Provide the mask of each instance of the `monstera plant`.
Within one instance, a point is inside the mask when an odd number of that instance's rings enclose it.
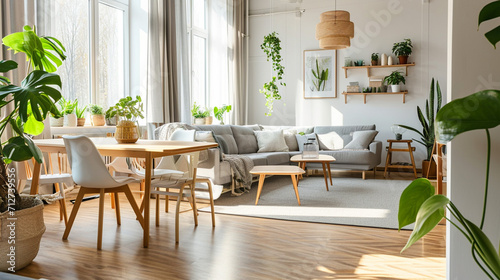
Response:
[[[488,200],[490,164],[491,154],[491,139],[489,130],[500,125],[500,90],[486,90],[475,93],[464,98],[454,100],[443,106],[436,115],[435,128],[435,138],[441,142],[446,142],[465,132],[475,130],[485,130],[487,139],[486,173],[481,221],[478,225],[467,218],[449,198],[440,194],[436,195],[434,187],[427,179],[417,179],[408,186],[401,195],[398,216],[399,228],[415,223],[413,231],[403,251],[409,247],[429,232],[444,218],[448,220],[450,225],[456,227],[466,238],[471,245],[471,253],[475,262],[489,279],[500,279],[500,254],[495,248],[494,244],[483,231],[486,213],[486,208]],[[500,1],[494,1],[483,8],[479,16],[479,25],[485,21],[500,17]],[[500,40],[500,25],[484,35],[494,47]],[[454,222],[444,215],[445,209],[455,218]],[[474,110],[470,109],[470,104],[474,104]]]
[[[21,209],[19,196],[14,187],[9,193],[7,172],[7,164],[13,161],[23,161],[33,158],[38,162],[42,163],[42,153],[34,143],[31,137],[41,134],[45,128],[43,122],[48,113],[59,114],[55,104],[61,97],[61,80],[59,75],[53,73],[66,57],[64,54],[65,50],[61,42],[52,37],[39,37],[36,33],[34,27],[26,26],[22,32],[14,33],[3,38],[3,43],[16,53],[25,53],[28,63],[28,73],[20,85],[15,85],[6,77],[0,75],[0,109],[4,113],[0,123],[0,135],[4,136],[8,130],[12,132],[6,142],[0,143],[0,213],[8,210],[17,210]],[[14,60],[0,60],[0,73],[5,73],[17,69],[18,65]],[[15,196],[15,204],[8,203],[8,198]]]

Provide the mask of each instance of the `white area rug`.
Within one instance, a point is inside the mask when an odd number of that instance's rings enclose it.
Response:
[[[397,229],[398,225],[397,219],[399,203],[399,198],[402,192],[411,182],[407,180],[397,180],[369,179],[365,180],[354,178],[333,178],[333,186],[329,186],[330,191],[326,191],[325,183],[323,177],[307,177],[299,182],[299,194],[301,202],[301,207],[297,203],[290,176],[273,176],[265,180],[261,196],[257,206],[255,202],[257,190],[257,183],[253,184],[250,192],[237,197],[232,196],[228,192],[215,201],[215,213],[287,220],[374,227]],[[204,208],[200,211],[210,211],[210,208]],[[412,229],[411,225],[404,229]]]

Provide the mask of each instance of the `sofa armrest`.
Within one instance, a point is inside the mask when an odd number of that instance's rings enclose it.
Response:
[[[376,163],[377,165],[381,163],[382,151],[382,142],[380,141],[374,141],[369,144],[369,151],[375,154]]]
[[[198,164],[198,168],[209,168],[209,169],[219,165],[221,159],[220,156],[220,149],[216,148],[211,148],[207,150],[208,154],[208,158]]]

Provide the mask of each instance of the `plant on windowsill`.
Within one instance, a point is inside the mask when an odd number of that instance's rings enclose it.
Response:
[[[77,105],[77,101],[75,101],[67,100],[63,97],[62,96],[58,103],[61,108],[61,112],[63,116],[64,120],[63,121],[63,126],[66,127],[76,127],[77,125],[77,117],[75,111],[75,109]]]
[[[85,122],[85,111],[87,108],[87,106],[85,106],[82,108],[78,106],[78,100],[75,100],[76,104],[75,109],[75,113],[77,117],[77,126],[84,126]]]
[[[471,245],[472,258],[489,279],[500,279],[500,257],[499,253],[489,238],[483,231],[487,206],[489,185],[489,177],[491,154],[491,140],[489,129],[494,128],[500,125],[500,90],[485,90],[470,95],[464,98],[457,99],[452,101],[441,108],[436,117],[435,129],[436,137],[440,142],[446,142],[465,132],[481,129],[486,131],[487,145],[485,187],[481,221],[479,226],[468,219],[461,213],[456,205],[448,197],[441,195],[435,195],[435,190],[429,180],[421,178],[414,181],[401,194],[398,217],[399,228],[415,223],[414,229],[403,251],[409,247],[429,232],[444,218],[448,220],[448,225],[456,227],[466,238]],[[484,6],[479,15],[479,25],[488,20],[499,18],[500,1],[494,1]],[[500,40],[500,25],[485,34],[486,38],[494,47]],[[456,221],[447,218],[444,214],[445,208]],[[471,104],[474,104],[474,110],[471,109]]]
[[[104,110],[102,106],[96,104],[93,104],[89,105],[89,111],[91,115],[91,122],[93,126],[104,126],[106,122],[104,112]]]
[[[390,75],[385,77],[384,80],[384,82],[388,82],[386,83],[391,86],[391,91],[394,92],[401,92],[400,83],[406,84],[405,83],[405,79],[403,75],[399,72],[397,71],[393,71]]]
[[[116,126],[117,122],[117,118],[116,111],[113,105],[112,107],[108,108],[105,113],[105,118],[107,127],[108,126]]]
[[[137,118],[144,118],[143,113],[143,104],[140,96],[136,96],[135,101],[132,97],[128,96],[119,100],[114,107],[114,109],[119,119],[116,127],[115,138],[118,143],[135,143],[139,138],[139,133],[137,121]]]
[[[194,119],[194,124],[197,125],[201,125],[205,124],[205,118],[210,115],[210,112],[207,110],[200,109],[202,108],[194,102],[192,107],[191,109],[191,113]]]
[[[224,125],[224,114],[225,112],[229,113],[231,111],[232,107],[231,105],[223,105],[222,107],[218,108],[219,107],[214,107],[214,114],[217,120],[219,120],[220,124],[223,125]]]
[[[3,44],[18,53],[25,53],[28,64],[28,71],[20,86],[12,84],[8,78],[0,76],[0,108],[3,113],[0,122],[0,136],[6,137],[7,141],[0,144],[0,232],[5,233],[12,231],[7,227],[7,218],[13,219],[9,223],[14,223],[16,235],[15,244],[11,244],[10,239],[4,238],[0,242],[0,271],[13,271],[21,269],[29,264],[37,256],[41,237],[45,230],[43,219],[43,204],[41,200],[33,196],[20,196],[12,179],[15,179],[15,167],[6,165],[13,161],[18,162],[29,160],[33,158],[40,164],[43,158],[41,151],[33,142],[32,137],[41,134],[44,129],[44,121],[49,112],[56,116],[60,114],[55,104],[61,97],[61,79],[57,74],[53,74],[66,58],[64,54],[65,49],[57,39],[50,37],[39,37],[30,26],[25,26],[23,31],[11,34],[3,38]],[[5,73],[17,69],[18,65],[14,60],[0,60],[0,73]],[[12,262],[8,254],[15,253],[15,261]],[[16,251],[11,252],[14,246]]]
[[[399,126],[415,132],[421,136],[421,140],[413,139],[417,142],[423,145],[426,149],[427,153],[427,157],[422,163],[422,173],[423,177],[429,178],[429,176],[433,174],[427,174],[428,167],[431,162],[432,153],[432,149],[434,145],[435,139],[434,127],[435,117],[441,108],[442,100],[442,95],[440,87],[439,82],[436,82],[436,86],[435,88],[434,77],[431,82],[429,97],[426,101],[426,106],[425,117],[419,105],[417,108],[417,116],[422,126],[422,132],[412,127],[404,125],[399,124]],[[436,168],[431,166],[430,170],[434,171]],[[437,103],[435,104],[435,99]]]
[[[408,58],[412,53],[412,48],[413,48],[411,39],[404,39],[404,41],[400,42],[394,43],[392,50],[395,55],[399,58],[399,63],[402,64],[407,64],[408,62]]]
[[[282,82],[283,77],[284,73],[284,66],[281,65],[282,59],[280,52],[281,48],[280,44],[281,42],[276,32],[273,32],[268,35],[264,37],[264,41],[260,46],[265,53],[267,57],[267,61],[272,60],[272,68],[275,73],[276,71],[276,76],[273,76],[271,81],[263,85],[263,89],[258,90],[265,95],[266,101],[265,105],[268,109],[268,112],[264,115],[271,116],[273,109],[273,104],[275,100],[279,100],[282,98],[279,92],[277,81],[281,86],[286,86],[286,83]]]

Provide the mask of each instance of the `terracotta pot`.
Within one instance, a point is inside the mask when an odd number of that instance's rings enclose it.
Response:
[[[92,115],[91,117],[92,125],[95,126],[104,126],[106,122],[105,116],[103,115]]]
[[[378,62],[377,60],[372,60],[371,62],[372,66],[377,66]]]
[[[407,64],[408,62],[408,56],[398,56],[399,60],[399,64]]]
[[[77,126],[84,126],[85,124],[85,120],[87,119],[83,118],[77,118]]]
[[[139,138],[139,133],[138,128],[135,122],[126,120],[122,120],[120,121],[119,121],[116,127],[115,138],[118,143],[136,143]]]
[[[430,179],[434,179],[436,178],[436,174],[437,168],[435,161],[429,161],[426,160],[422,161],[422,177]],[[429,174],[427,174],[427,171],[429,167],[429,163],[431,164],[429,172]]]

